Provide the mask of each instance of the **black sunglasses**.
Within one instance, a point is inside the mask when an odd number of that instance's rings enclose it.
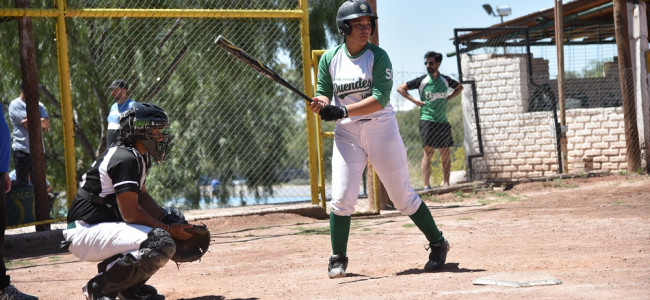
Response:
[[[424,62],[424,65],[433,65],[437,62],[430,62],[426,61],[428,62]]]

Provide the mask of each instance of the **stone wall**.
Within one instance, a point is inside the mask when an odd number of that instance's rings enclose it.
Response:
[[[549,111],[541,111],[529,112],[530,98],[529,89],[533,88],[529,83],[526,59],[524,55],[507,55],[481,54],[483,55],[462,56],[463,81],[475,80],[477,104],[483,143],[483,156],[474,158],[472,162],[473,179],[517,179],[548,176],[558,174],[558,159],[553,114]],[[590,170],[626,170],[623,112],[621,107],[597,107],[595,108],[578,108],[565,110],[566,114],[568,146],[568,168],[570,173],[578,173]],[[463,95],[464,134],[466,155],[479,154],[478,140],[471,86],[466,83]],[[585,79],[575,80],[575,88],[584,85],[599,85],[598,80],[612,80],[603,78],[591,80]],[[533,66],[537,74],[549,71],[540,60],[535,60]],[[546,78],[548,83],[554,84]]]

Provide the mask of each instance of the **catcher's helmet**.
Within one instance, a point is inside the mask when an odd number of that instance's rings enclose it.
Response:
[[[374,15],[369,3],[364,0],[348,0],[343,3],[339,8],[337,14],[337,23],[339,34],[345,37],[345,36],[350,34],[352,29],[347,21],[354,19],[365,16],[370,16],[372,29],[371,30],[371,34],[374,34],[376,23],[377,16]]]
[[[120,124],[120,135],[128,141],[132,143],[137,140],[145,147],[150,155],[158,162],[164,161],[170,139],[170,135],[163,131],[169,127],[169,120],[167,115],[162,108],[152,104],[146,103],[135,103],[132,108],[122,113],[119,120]]]

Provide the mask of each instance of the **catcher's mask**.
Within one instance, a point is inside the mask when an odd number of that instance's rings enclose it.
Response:
[[[167,115],[162,108],[152,104],[146,103],[135,103],[132,108],[122,113],[119,120],[120,124],[120,133],[124,138],[132,143],[137,140],[146,148],[148,152],[157,162],[161,162],[165,159],[171,135],[167,132],[169,128],[169,120]]]
[[[376,21],[375,21],[378,17],[374,15],[371,8],[369,3],[364,0],[348,0],[343,3],[339,8],[337,14],[337,23],[339,34],[344,37],[350,34],[352,30],[351,26],[349,24],[349,20],[350,20],[365,16],[371,16],[371,35],[374,34],[376,26]]]

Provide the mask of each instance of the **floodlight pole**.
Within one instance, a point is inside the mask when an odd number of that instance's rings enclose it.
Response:
[[[557,69],[558,101],[560,120],[560,142],[562,169],[558,168],[558,173],[562,174],[568,172],[567,137],[566,131],[567,132],[565,108],[564,77],[564,63],[563,40],[563,7],[562,0],[556,0],[555,5],[555,35],[557,55]]]

